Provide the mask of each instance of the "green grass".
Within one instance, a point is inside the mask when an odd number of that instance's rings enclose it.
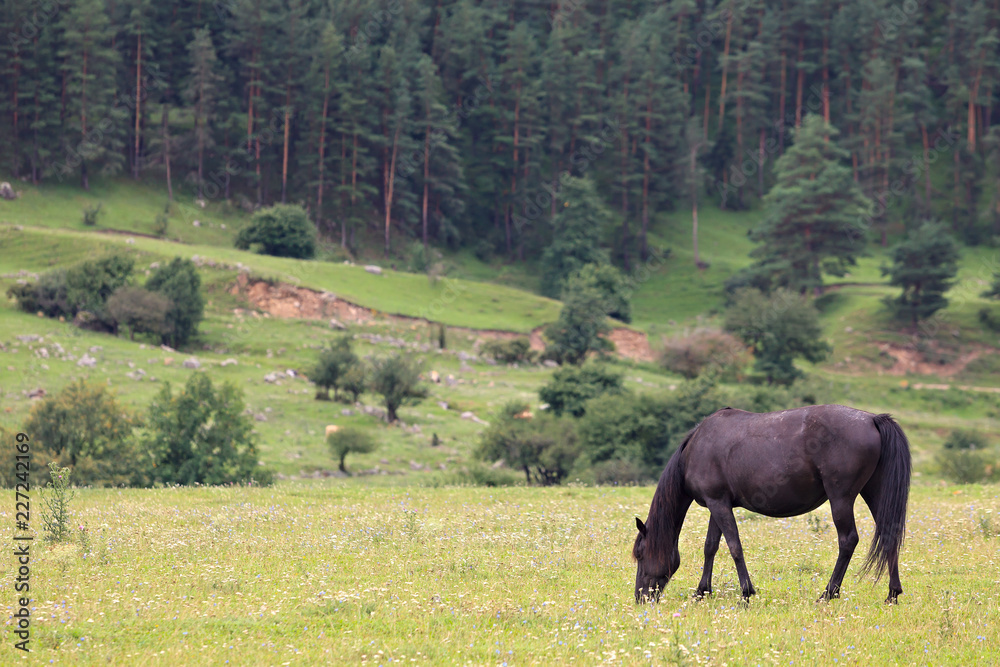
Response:
[[[56,546],[32,544],[32,652],[17,663],[188,665],[367,664],[411,663],[452,664],[650,664],[989,664],[997,660],[995,638],[1000,630],[1000,583],[996,561],[1000,504],[995,487],[914,487],[900,569],[904,591],[898,606],[885,606],[886,581],[873,586],[855,576],[873,527],[861,502],[855,506],[861,540],[838,601],[816,603],[836,560],[836,535],[826,506],[807,516],[773,519],[737,512],[748,567],[758,592],[747,608],[742,605],[733,562],[723,546],[716,561],[713,596],[697,603],[690,597],[701,571],[706,509],[692,508],[680,539],[681,565],[658,605],[636,605],[633,599],[635,566],[630,557],[635,516],[646,516],[653,488],[399,488],[315,481],[265,489],[235,488],[81,491],[72,505],[74,532],[86,525],[91,549],[84,554],[78,542]],[[16,664],[8,625],[3,637],[8,664]]]
[[[433,283],[427,276],[384,269],[382,275],[369,274],[362,266],[271,257],[219,246],[184,244],[142,237],[112,236],[93,232],[24,227],[21,231],[8,227],[0,229],[0,266],[11,272],[17,269],[37,270],[74,261],[97,251],[134,249],[151,261],[177,256],[190,258],[195,256],[233,266],[243,264],[256,275],[315,289],[329,291],[346,300],[386,313],[426,318],[453,326],[526,332],[558,318],[559,302],[508,287],[445,277]]]

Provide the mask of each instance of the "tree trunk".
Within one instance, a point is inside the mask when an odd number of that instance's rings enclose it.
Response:
[[[640,243],[640,258],[645,262],[648,258],[648,250],[647,239],[649,216],[649,190],[651,166],[649,156],[649,148],[651,141],[652,94],[652,87],[651,82],[647,87],[647,98],[645,132],[646,151],[644,149],[643,170],[642,219],[642,224]]]
[[[623,267],[626,272],[630,271],[630,261],[628,248],[629,238],[628,199],[628,144],[627,123],[623,123],[623,133],[621,153],[621,181],[622,193],[621,202],[622,224],[622,255]],[[624,109],[628,109],[628,74],[624,81]]]
[[[429,121],[425,128],[425,144],[423,174],[422,212],[422,240],[425,251],[428,245],[428,215],[429,193],[429,163],[431,127]],[[429,118],[430,112],[428,107],[427,113]]]
[[[326,127],[329,103],[330,77],[330,69],[328,64],[325,70],[324,98],[321,116],[320,132],[318,152],[318,176],[317,199],[316,217],[319,226],[322,227],[323,213],[322,207],[323,203],[324,176],[325,158],[325,131]]]
[[[779,153],[783,154],[784,150],[785,132],[785,127],[786,121],[785,117],[786,97],[786,53],[782,51],[780,57],[780,84],[779,107],[778,141],[779,145]]]
[[[82,61],[81,100],[81,125],[82,135],[81,146],[87,137],[86,92],[88,53],[84,50]],[[81,184],[84,190],[89,190],[89,181],[84,156],[81,155]]]
[[[385,256],[389,257],[390,240],[391,206],[392,208],[396,158],[398,151],[398,139],[400,131],[401,123],[397,123],[392,144],[391,159],[389,165],[389,170],[386,176],[385,215],[385,244],[384,248]]]
[[[139,175],[140,145],[141,97],[141,73],[142,65],[141,61],[142,49],[142,34],[140,28],[137,38],[136,71],[135,114],[135,135],[133,165],[133,179],[138,181]],[[201,174],[199,165],[199,191],[201,185],[200,180]]]
[[[765,129],[761,128],[759,132],[758,169],[758,199],[762,198],[764,194],[764,174],[765,152]]]
[[[288,172],[289,150],[291,89],[289,84],[286,88],[286,101],[284,113],[284,129],[282,179],[281,202],[286,204],[287,196],[287,180]]]
[[[923,148],[923,164],[925,179],[925,201],[926,211],[929,215],[931,208],[931,182],[930,171],[929,148],[929,140],[926,125],[921,122],[921,129]]]
[[[717,130],[720,132],[723,124],[725,109],[725,101],[728,67],[728,60],[730,49],[730,42],[732,29],[734,0],[730,1],[729,6],[726,33],[724,44],[722,75],[721,81],[718,122]]]
[[[798,46],[797,67],[796,109],[795,111],[796,117],[795,126],[797,130],[801,124],[802,106],[802,101],[804,81],[804,69],[802,69],[804,48],[804,36],[800,34]]]
[[[697,185],[696,181],[697,167],[697,149],[692,148],[690,152],[691,195],[692,205],[692,237],[694,261],[696,268],[700,268],[701,263],[698,242],[698,219],[697,196]]]
[[[168,105],[165,101],[162,106],[161,114],[162,128],[162,135],[164,156],[164,160],[166,175],[166,182],[168,194],[168,201],[172,201],[172,182],[171,177],[170,154],[169,132],[168,121]]]

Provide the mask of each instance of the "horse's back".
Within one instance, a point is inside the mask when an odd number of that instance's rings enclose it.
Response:
[[[881,441],[871,413],[840,405],[819,405],[768,413],[754,413],[732,409],[720,410],[704,420],[693,435],[684,452],[687,486],[695,499],[727,497],[736,505],[769,515],[786,516],[809,511],[826,500],[831,489],[845,489],[856,494],[872,474],[879,460]]]

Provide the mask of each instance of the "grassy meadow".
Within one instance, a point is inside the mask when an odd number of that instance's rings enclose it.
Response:
[[[271,488],[79,489],[72,505],[73,542],[54,546],[38,540],[32,546],[32,655],[13,651],[10,618],[3,623],[0,664],[372,664],[422,662],[456,664],[995,664],[1000,663],[1000,486],[943,483],[935,459],[953,428],[985,433],[995,462],[1000,440],[1000,365],[997,341],[976,320],[986,282],[1000,265],[997,249],[966,249],[950,306],[933,319],[923,338],[924,350],[946,362],[925,372],[899,373],[884,347],[914,351],[918,341],[888,318],[880,300],[894,293],[878,270],[887,255],[878,246],[817,302],[832,356],[821,364],[801,364],[809,376],[793,395],[893,414],[910,438],[915,470],[901,574],[905,592],[898,607],[883,606],[887,586],[855,579],[873,525],[865,505],[855,505],[862,539],[839,601],[816,604],[836,559],[836,536],[827,505],[807,516],[775,520],[737,511],[749,569],[759,595],[741,606],[735,569],[724,545],[716,559],[715,597],[696,603],[689,598],[700,576],[707,511],[693,507],[681,538],[682,565],[659,605],[637,606],[633,599],[635,567],[630,558],[635,516],[646,517],[653,487],[594,487],[574,481],[559,488],[527,488],[516,471],[505,472],[518,486],[472,487],[475,443],[495,409],[514,398],[535,406],[553,371],[545,366],[497,366],[473,356],[484,339],[475,329],[528,332],[557,318],[560,303],[535,295],[537,267],[478,261],[469,251],[444,256],[449,272],[442,281],[389,268],[403,259],[359,258],[353,267],[328,246],[319,261],[286,260],[233,250],[231,240],[246,214],[220,203],[174,205],[166,240],[147,237],[164,202],[151,186],[108,183],[86,194],[67,186],[22,189],[22,199],[0,203],[0,291],[21,278],[116,250],[134,255],[139,279],[153,262],[197,255],[225,266],[200,268],[207,307],[198,338],[186,351],[167,351],[150,339],[107,336],[21,312],[10,299],[0,297],[0,426],[17,432],[36,402],[26,394],[42,387],[50,396],[80,377],[110,388],[124,406],[141,414],[167,381],[177,390],[194,372],[181,364],[193,356],[216,383],[227,380],[243,390],[256,433],[260,462],[279,474]],[[359,405],[315,400],[308,374],[320,348],[339,334],[324,320],[276,319],[229,292],[241,264],[256,277],[323,290],[383,313],[428,316],[449,326],[446,350],[437,350],[435,328],[383,319],[348,326],[360,357],[408,350],[442,378],[423,402],[400,409],[402,424],[386,425],[371,412],[379,397],[365,393]],[[727,213],[708,206],[702,213],[701,256],[711,267],[695,269],[684,212],[658,217],[651,242],[672,252],[640,281],[634,295],[634,324],[657,350],[663,337],[720,325],[724,279],[748,262],[747,230],[760,212]],[[327,424],[358,425],[376,437],[378,450],[346,458],[354,477],[339,477],[322,435]],[[627,388],[637,392],[672,392],[684,379],[652,364],[614,360]],[[14,613],[12,556],[0,568],[1,604]],[[80,209],[101,200],[105,212],[96,229],[82,226]],[[15,521],[12,491],[0,508],[6,526]],[[33,529],[40,530],[41,495],[33,490]],[[362,269],[369,260],[384,266],[380,277]],[[77,364],[85,352],[97,360],[93,369]],[[972,351],[978,356],[963,365],[954,362]]]
[[[862,538],[839,601],[816,603],[836,559],[836,537],[827,506],[800,518],[770,519],[737,511],[747,562],[759,594],[743,607],[734,566],[723,545],[716,560],[713,596],[698,602],[689,597],[700,576],[707,510],[693,507],[681,536],[682,565],[658,605],[636,605],[633,598],[635,567],[630,557],[635,515],[646,516],[652,488],[434,488],[320,480],[281,484],[274,488],[226,488],[80,491],[73,522],[86,528],[89,551],[76,544],[36,549],[32,573],[33,654],[16,656],[4,636],[3,664],[157,665],[436,664],[675,664],[750,665],[995,664],[1000,658],[1000,498],[995,487],[950,487],[917,483],[913,491],[900,573],[905,592],[898,606],[885,606],[886,580],[874,586],[855,577],[873,526],[862,502],[855,506]]]

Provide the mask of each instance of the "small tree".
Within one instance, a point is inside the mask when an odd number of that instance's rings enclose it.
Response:
[[[83,485],[112,486],[142,483],[132,465],[136,457],[131,439],[134,429],[141,423],[136,416],[119,404],[115,396],[101,385],[92,385],[81,379],[69,385],[56,394],[45,398],[33,406],[22,430],[32,436],[35,460],[47,464],[54,461],[58,466],[72,469],[76,482]],[[40,486],[47,480],[41,476],[42,470],[39,465],[33,472],[33,483]]]
[[[897,317],[909,319],[912,325],[916,326],[919,320],[928,318],[949,303],[943,294],[951,287],[958,268],[959,253],[956,243],[941,225],[927,222],[912,232],[892,250],[892,267],[882,266],[882,275],[890,275],[890,284],[902,288],[902,293],[894,299],[886,298],[886,304],[895,311]]]
[[[364,392],[368,383],[368,369],[364,362],[359,360],[358,362],[350,366],[343,375],[340,381],[340,386],[346,393],[351,394],[351,403],[357,403],[360,397]]]
[[[1000,271],[994,273],[992,286],[980,295],[985,298],[996,299],[1000,299]]]
[[[602,297],[606,314],[610,317],[626,323],[631,322],[631,291],[622,272],[610,264],[596,264],[592,263],[583,266],[569,277],[569,285],[578,284],[594,288]]]
[[[316,399],[329,400],[329,389],[334,388],[334,399],[339,398],[339,389],[343,386],[343,382],[349,369],[359,364],[358,358],[351,349],[351,339],[348,335],[337,339],[321,351],[317,364],[310,374],[310,378],[319,389],[316,394]]]
[[[580,417],[584,414],[586,402],[595,397],[607,394],[618,395],[623,393],[623,374],[612,372],[605,364],[592,363],[579,367],[569,367],[556,370],[549,383],[539,390],[539,398],[544,402],[548,403],[553,414],[560,415],[567,413],[575,417]]]
[[[112,294],[105,307],[116,332],[119,326],[129,327],[130,339],[134,341],[135,333],[151,333],[161,337],[169,333],[172,326],[167,316],[173,306],[171,300],[163,294],[136,287],[121,287]]]
[[[48,467],[50,479],[47,490],[43,495],[42,523],[46,541],[61,542],[69,538],[71,533],[69,505],[75,494],[70,485],[71,468],[61,468],[54,462],[49,462]]]
[[[495,416],[489,428],[483,433],[476,452],[478,458],[488,461],[503,459],[513,468],[520,469],[526,474],[526,481],[546,485],[558,484],[568,473],[579,456],[580,450],[572,423],[546,415],[531,416],[525,404],[514,401],[505,404]]]
[[[172,324],[171,329],[161,335],[162,342],[176,348],[184,345],[196,334],[198,326],[203,317],[204,301],[200,291],[201,281],[194,263],[189,259],[183,259],[176,257],[168,264],[157,269],[147,281],[146,287],[149,291],[161,293],[171,301],[172,305],[165,318]]]
[[[147,422],[148,435],[144,443],[154,479],[166,484],[223,484],[256,481],[263,484],[271,483],[271,472],[258,466],[252,421],[244,412],[243,392],[227,382],[216,389],[207,375],[199,372],[191,375],[182,391],[175,397],[168,382],[150,404]]]
[[[345,465],[345,459],[348,453],[369,453],[375,451],[377,444],[370,434],[352,427],[343,427],[327,436],[327,442],[333,456],[339,463],[339,470],[346,474],[350,474]]]
[[[574,272],[589,263],[608,264],[607,253],[600,248],[602,233],[612,222],[612,217],[603,204],[589,179],[569,178],[559,196],[560,206],[553,222],[553,240],[543,253],[542,294],[556,298],[563,290],[565,281]]]
[[[305,210],[301,206],[281,204],[269,208],[259,210],[253,216],[249,224],[238,233],[235,239],[235,248],[246,250],[253,245],[257,245],[261,253],[275,256],[308,259],[315,255],[316,231]]]
[[[397,410],[402,406],[409,403],[416,403],[427,396],[427,389],[419,384],[421,370],[419,364],[411,358],[398,354],[387,357],[378,358],[372,361],[371,387],[374,392],[382,396],[387,412],[387,421],[392,422],[397,420]]]
[[[100,259],[83,261],[66,270],[66,298],[71,310],[67,315],[75,315],[81,311],[89,311],[100,317],[104,316],[104,309],[107,301],[116,290],[128,284],[134,268],[134,258],[123,254],[112,254]]]
[[[778,289],[769,296],[754,288],[742,288],[734,294],[733,303],[726,312],[725,329],[738,337],[753,348],[756,370],[766,376],[768,383],[789,384],[802,374],[794,367],[794,360],[800,357],[815,363],[825,359],[831,348],[823,339],[816,309],[805,297],[786,289]]]
[[[606,321],[606,307],[602,295],[596,288],[577,281],[571,281],[563,295],[563,306],[558,321],[546,329],[545,335],[552,343],[547,347],[545,355],[563,362],[577,364],[581,363],[591,351],[602,352],[613,348],[611,342],[600,336],[609,332],[610,328]]]

